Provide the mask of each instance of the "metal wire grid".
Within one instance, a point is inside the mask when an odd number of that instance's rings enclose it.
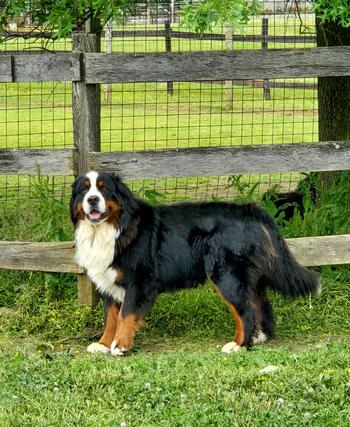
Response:
[[[71,95],[71,83],[44,82],[46,83],[0,83],[0,148],[36,149],[73,147]],[[0,208],[1,212],[0,231],[1,239],[20,239],[35,238],[30,230],[31,226],[38,221],[33,204],[34,197],[33,190],[37,179],[29,176],[0,175]],[[71,40],[63,40],[56,42],[47,39],[19,38],[14,39],[10,38],[0,44],[0,52],[31,54],[41,50],[56,51],[71,51]],[[51,181],[57,198],[63,197],[71,181],[71,177],[55,177]],[[31,29],[27,28],[28,34]]]
[[[151,149],[243,145],[273,143],[277,144],[292,142],[311,142],[317,140],[317,99],[315,90],[279,87],[270,89],[270,100],[264,99],[261,82],[247,82],[247,86],[232,86],[233,100],[228,106],[226,89],[220,81],[216,83],[175,83],[173,95],[168,95],[166,84],[160,83],[149,83],[113,85],[112,103],[102,105],[102,147],[104,151],[119,151]],[[273,87],[275,81],[269,81]],[[285,84],[279,80],[278,85]]]
[[[113,151],[262,144],[280,144],[294,142],[310,142],[318,140],[317,117],[317,96],[315,79],[281,79],[265,81],[234,81],[232,87],[232,95],[224,82],[195,82],[185,83],[173,82],[171,92],[167,83],[148,83],[107,85],[103,86],[102,127],[102,151]],[[315,40],[302,38],[314,35],[315,29],[313,17],[307,9],[297,15],[288,2],[265,2],[265,15],[251,20],[245,31],[246,38],[233,42],[233,49],[290,48],[315,46]],[[237,188],[228,185],[228,177],[187,178],[137,182],[133,183],[134,190],[145,194],[148,188],[154,190],[160,201],[167,201],[185,199],[204,199],[221,198],[228,199],[237,196]],[[164,19],[157,19],[157,5],[153,5],[155,19],[150,22],[134,20],[114,30],[125,34],[125,38],[115,37],[105,40],[102,49],[115,52],[143,52],[166,51],[165,36],[140,34],[139,31],[164,31]],[[212,39],[201,38],[171,38],[172,51],[192,51],[225,50],[227,45],[224,39],[218,40],[216,34],[225,35],[225,28],[215,28]],[[257,191],[263,193],[272,185],[277,184],[282,191],[294,188],[299,180],[299,174],[266,174],[244,177],[247,186],[258,183]],[[176,23],[170,23],[173,31],[187,31]],[[263,33],[274,36],[264,43],[261,38]]]
[[[151,83],[102,86],[101,138],[103,151],[117,151],[206,146],[222,146],[309,141],[317,141],[317,94],[312,79],[285,80],[269,81],[270,90],[264,91],[262,81],[233,82],[232,93],[232,103],[228,102],[227,89],[224,82],[182,83],[174,82],[172,94],[167,83],[155,84]],[[27,84],[0,84],[0,148],[60,148],[73,146],[71,100],[71,85],[63,83]],[[137,181],[130,183],[134,191],[143,197],[165,202],[184,199],[230,199],[238,196],[237,188],[229,184],[228,177],[217,176]],[[134,36],[112,37],[112,52],[148,52],[165,50],[165,37]],[[0,181],[0,197],[6,206],[17,206],[23,202],[23,194],[30,199],[31,177],[1,176]],[[265,174],[242,177],[246,186],[258,183],[257,191],[261,194],[276,183],[282,191],[296,186],[300,174]],[[71,47],[70,39],[54,43],[46,40],[18,39],[0,45],[1,50],[21,50],[32,51],[38,48],[69,51]],[[300,35],[300,23],[293,14],[283,15],[269,14],[268,35]],[[172,51],[211,50],[226,49],[225,41],[214,38],[210,40],[186,39],[172,39]],[[246,29],[245,35],[256,35],[257,42],[245,40],[234,42],[233,49],[261,49],[262,18],[254,18]],[[150,24],[142,16],[138,19],[130,20],[115,31],[164,30],[164,19],[154,19]],[[65,193],[72,177],[58,177],[53,180],[58,192]],[[310,43],[285,43],[269,41],[268,48],[309,46]],[[304,15],[310,34],[314,31],[310,15]],[[110,50],[110,40],[102,39],[102,51]],[[183,31],[176,22],[171,24],[174,31]],[[225,28],[212,30],[224,34]]]

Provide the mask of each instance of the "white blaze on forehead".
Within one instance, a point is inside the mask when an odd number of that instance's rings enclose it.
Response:
[[[90,181],[90,188],[84,197],[83,202],[83,208],[86,213],[89,213],[91,210],[90,204],[88,202],[89,197],[93,196],[97,196],[99,199],[99,201],[95,208],[97,208],[99,212],[104,212],[106,211],[106,207],[105,200],[102,193],[98,190],[97,185],[98,173],[94,171],[93,171],[86,173],[85,178]]]

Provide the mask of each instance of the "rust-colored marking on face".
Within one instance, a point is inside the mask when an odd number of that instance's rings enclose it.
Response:
[[[243,343],[244,339],[244,325],[242,319],[239,315],[235,307],[229,302],[225,299],[220,290],[216,285],[215,287],[216,291],[225,304],[229,307],[231,313],[235,321],[236,325],[236,331],[234,339],[234,340],[240,347]]]
[[[120,348],[124,348],[130,350],[133,346],[134,337],[136,333],[142,325],[144,320],[139,316],[133,313],[128,314],[124,317],[119,312],[117,328],[115,336],[116,345]]]
[[[75,213],[78,221],[80,220],[84,220],[85,219],[85,215],[83,210],[83,206],[81,202],[77,202],[75,209]]]
[[[113,304],[110,304],[112,305],[108,306],[106,315],[105,320],[105,325],[103,334],[99,341],[99,343],[104,345],[109,348],[111,345],[116,333],[118,316],[120,310],[121,309]]]
[[[106,220],[107,222],[112,223],[117,229],[118,227],[118,219],[121,212],[121,208],[119,204],[113,200],[107,199],[105,201],[108,212],[108,216]]]

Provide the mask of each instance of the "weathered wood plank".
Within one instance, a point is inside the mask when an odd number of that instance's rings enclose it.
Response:
[[[0,269],[25,270],[33,271],[56,272],[83,273],[83,269],[77,266],[74,260],[74,242],[52,242],[48,243],[14,242],[0,241]]]
[[[0,83],[12,82],[12,57],[10,56],[4,55],[0,55]]]
[[[338,76],[350,75],[350,46],[342,46],[340,47],[326,47],[303,49],[266,50],[249,50],[229,52],[218,51],[214,52],[160,53],[131,54],[127,53],[98,54],[86,53],[86,83],[138,82],[193,81],[213,81],[218,80],[282,78],[303,77]]]
[[[350,264],[350,235],[335,235],[333,236],[322,236],[287,239],[288,246],[295,257],[302,265],[310,267],[328,265],[333,265]]]
[[[0,250],[2,255],[0,258],[0,269],[24,270],[35,271],[83,273],[83,269],[77,266],[74,261],[74,242],[31,243],[27,242],[12,242],[0,241]],[[288,245],[296,259],[303,265],[311,267],[326,265],[338,265],[350,263],[350,234],[344,235],[323,236],[286,239]],[[85,286],[83,277],[81,280],[81,286]],[[89,292],[89,288],[84,288],[84,293]]]
[[[101,119],[100,84],[88,84],[84,81],[72,82],[73,91],[72,97],[74,145],[77,151],[77,175],[81,175],[87,173],[87,159],[90,151],[100,151],[100,125]],[[85,32],[73,32],[72,39],[73,51],[83,54],[87,52],[100,52],[101,44],[100,36],[95,33],[94,25],[100,26],[97,20],[91,18],[85,24]],[[78,301],[82,304],[95,305],[98,299],[98,295],[95,287],[91,281],[86,277],[78,277]]]
[[[14,74],[13,77],[13,82],[28,82],[61,81],[79,81],[81,78],[81,59],[79,53],[58,53],[54,54],[42,53],[41,54],[21,55],[13,55],[14,62],[13,67]]]
[[[87,172],[87,156],[90,151],[100,151],[100,87],[98,84],[88,85],[83,81],[79,82],[73,82],[72,104],[73,114],[74,144],[77,151],[77,165],[78,167],[77,174],[81,175]],[[73,48],[75,52],[96,52],[99,48],[98,37],[94,34],[87,34],[83,32],[77,32],[72,35]]]
[[[86,166],[79,174],[89,169],[118,173],[125,179],[148,179],[169,177],[208,176],[253,173],[328,171],[335,170],[350,170],[350,141],[340,141],[338,142],[300,143],[273,145],[241,146],[227,147],[171,149],[105,153],[97,152],[88,152]],[[74,175],[78,173],[73,149],[42,150],[38,149],[5,149],[0,151],[0,174],[36,175],[39,169],[42,175]]]
[[[33,175],[37,175],[38,171],[44,175],[73,175],[76,171],[74,159],[74,153],[72,149],[59,149],[55,150],[49,149],[2,149],[0,152],[0,174]]]
[[[156,150],[125,152],[99,153],[90,153],[88,160],[89,169],[118,173],[125,179],[149,179],[171,177],[207,176],[253,173],[288,172],[298,172],[344,170],[350,169],[350,141],[341,141],[343,142],[299,143],[276,145],[263,145],[209,148],[193,148]]]
[[[95,306],[100,299],[100,295],[93,284],[90,280],[87,275],[83,274],[78,274],[77,279],[78,302],[83,305]]]

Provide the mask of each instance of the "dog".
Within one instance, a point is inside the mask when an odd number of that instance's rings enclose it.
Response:
[[[274,336],[274,315],[266,292],[269,287],[287,297],[302,296],[319,293],[320,284],[314,273],[299,265],[289,251],[273,219],[262,209],[253,204],[240,204],[229,202],[180,203],[169,205],[150,205],[136,198],[117,175],[92,171],[74,181],[70,205],[71,217],[75,230],[76,262],[85,269],[89,277],[105,298],[105,326],[103,334],[99,341],[88,345],[87,352],[110,353],[115,356],[122,356],[132,349],[135,335],[159,294],[197,286],[210,279],[219,295],[228,306],[236,323],[235,339],[221,347],[224,353],[236,352],[243,346],[249,349],[257,342],[262,342]]]
[[[273,192],[269,191],[264,194],[262,198],[262,202],[271,202],[275,208],[274,218],[277,219],[281,218],[284,221],[289,221],[298,213],[301,219],[304,219],[306,206],[305,205],[305,199],[310,207],[316,205],[317,193],[315,178],[313,175],[309,175],[298,183],[297,187],[294,191],[284,192]]]

